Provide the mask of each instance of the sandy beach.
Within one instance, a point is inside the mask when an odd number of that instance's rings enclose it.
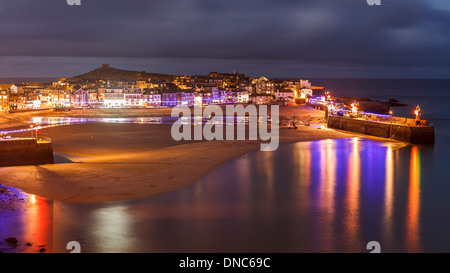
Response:
[[[220,166],[249,152],[260,148],[260,141],[174,141],[170,134],[171,125],[161,124],[127,124],[87,123],[43,129],[39,134],[52,138],[54,153],[57,164],[48,165],[9,167],[0,168],[0,184],[18,188],[28,193],[38,195],[49,199],[69,202],[84,203],[116,201],[142,198],[165,192],[179,189],[188,185],[203,177]],[[1,128],[8,128],[21,125],[32,116],[107,117],[138,117],[167,115],[167,109],[127,109],[127,115],[124,109],[112,109],[103,111],[101,110],[78,110],[63,112],[39,111],[41,112],[8,114],[2,118]],[[299,126],[297,130],[291,129],[280,129],[280,143],[352,137],[356,135],[313,126]],[[280,107],[280,117],[298,116],[298,120],[309,121],[313,124],[320,124],[323,120],[324,113],[306,106]]]

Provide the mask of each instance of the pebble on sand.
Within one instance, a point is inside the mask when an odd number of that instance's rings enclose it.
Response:
[[[17,246],[18,241],[17,239],[13,237],[10,237],[4,240],[10,245],[13,246]]]

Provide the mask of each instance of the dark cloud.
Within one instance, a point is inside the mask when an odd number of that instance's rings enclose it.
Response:
[[[290,73],[304,73],[309,67],[320,77],[320,67],[326,75],[332,67],[338,77],[343,70],[351,76],[359,71],[364,75],[373,71],[379,77],[384,69],[401,77],[409,76],[437,77],[436,71],[450,71],[450,34],[450,7],[446,0],[383,0],[381,6],[368,6],[365,0],[283,0],[153,0],[149,1],[129,0],[82,0],[82,6],[68,6],[65,0],[0,0],[0,56],[14,67],[14,56],[29,56],[43,60],[56,57],[63,59],[71,58],[112,60],[129,65],[129,60],[154,60],[167,69],[174,61],[194,64],[188,73],[213,65],[222,66],[226,63],[231,67],[245,64],[245,68],[252,71],[260,71],[262,65],[267,74],[279,76],[280,72],[272,67],[282,67]],[[0,72],[5,71],[5,66],[0,61]],[[174,65],[173,74],[178,69]]]

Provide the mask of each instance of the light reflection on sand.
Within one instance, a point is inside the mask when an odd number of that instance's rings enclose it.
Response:
[[[34,195],[25,193],[15,188],[2,186],[2,189],[9,191],[9,193],[0,195],[1,200],[0,217],[0,251],[7,253],[12,252],[37,253],[41,251],[48,252],[52,252],[53,224],[53,201]],[[3,240],[11,237],[17,239],[17,245],[15,246],[8,244]]]
[[[92,118],[70,117],[33,117],[29,120],[28,120],[26,125],[17,126],[17,128],[0,130],[0,134],[3,135],[26,132],[61,126],[65,126],[77,124],[92,123],[110,123],[147,124],[152,124],[156,125],[167,124],[172,124],[180,118],[174,117],[150,117],[116,118]],[[249,120],[248,117],[236,117],[232,118],[224,118],[224,121],[219,121],[221,122],[214,121],[213,124],[221,125],[241,123],[248,124]],[[194,124],[194,117],[188,118],[183,117],[180,122],[183,124]],[[208,118],[202,118],[202,123],[204,124],[208,122]],[[259,123],[262,120],[258,120]]]

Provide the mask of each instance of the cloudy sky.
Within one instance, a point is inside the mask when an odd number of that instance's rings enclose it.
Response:
[[[106,63],[118,68],[170,74],[205,74],[212,70],[224,72],[236,70],[250,76],[287,77],[354,77],[385,78],[450,78],[450,0],[382,0],[382,6],[369,6],[365,0],[81,0],[82,6],[69,6],[65,0],[0,0],[0,77],[59,77],[72,76],[86,72]]]

